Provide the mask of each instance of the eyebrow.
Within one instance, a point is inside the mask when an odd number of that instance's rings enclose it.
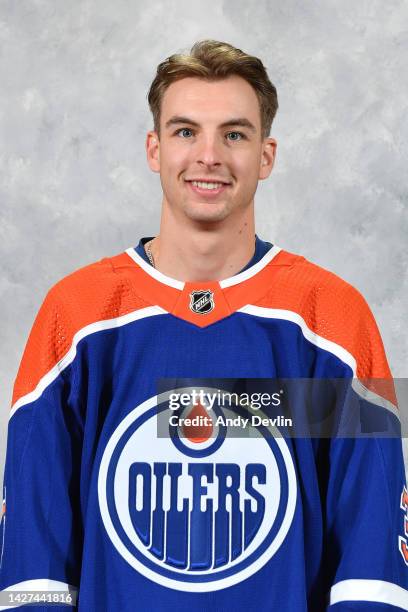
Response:
[[[221,128],[238,126],[246,128],[255,133],[256,133],[256,129],[254,125],[246,118],[242,117],[233,118],[220,124]],[[186,124],[191,125],[196,127],[200,127],[200,124],[187,117],[183,116],[173,116],[165,123],[165,128],[171,127],[173,125],[182,124]]]

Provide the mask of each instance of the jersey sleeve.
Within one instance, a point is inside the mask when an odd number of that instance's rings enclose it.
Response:
[[[63,306],[59,303],[55,291],[51,290],[42,305],[30,333],[14,386],[12,408],[9,420],[3,490],[3,514],[1,524],[1,562],[0,581],[3,609],[8,609],[6,602],[12,593],[39,591],[67,591],[74,596],[79,584],[81,563],[82,529],[80,494],[80,468],[83,433],[83,416],[76,392],[76,379],[67,342],[70,323]],[[62,609],[59,607],[34,605],[35,609]],[[21,605],[27,600],[19,596],[15,601]],[[64,599],[70,601],[70,595],[64,595]]]
[[[325,505],[326,509],[326,536],[325,569],[328,577],[329,591],[327,612],[390,612],[408,609],[408,499],[401,438],[399,434],[388,435],[368,435],[364,426],[361,431],[347,437],[336,436],[331,440]],[[353,316],[349,317],[349,333],[354,335],[353,348],[356,365],[352,388],[358,397],[362,415],[370,413],[374,415],[386,413],[393,418],[398,414],[393,384],[380,335],[372,313],[361,295],[354,291],[350,298],[354,305]],[[351,405],[354,410],[356,405],[354,400]]]

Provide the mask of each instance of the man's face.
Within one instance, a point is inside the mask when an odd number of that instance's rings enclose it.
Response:
[[[162,101],[160,127],[160,140],[155,132],[148,132],[146,144],[149,165],[152,170],[160,173],[164,198],[174,214],[198,222],[213,222],[222,221],[252,204],[259,179],[266,178],[272,170],[277,142],[271,138],[262,139],[260,110],[257,95],[249,83],[242,78],[234,75],[219,81],[206,81],[202,79],[189,77],[171,84],[166,91]]]

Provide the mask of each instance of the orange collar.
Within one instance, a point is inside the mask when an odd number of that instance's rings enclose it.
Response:
[[[152,305],[156,305],[177,317],[199,327],[203,328],[227,317],[249,303],[254,303],[266,293],[273,282],[274,276],[279,269],[293,264],[294,255],[284,251],[277,246],[273,246],[264,256],[261,260],[246,270],[226,279],[219,281],[183,282],[164,275],[149,264],[131,247],[123,253],[111,259],[115,272],[128,275],[136,294]]]

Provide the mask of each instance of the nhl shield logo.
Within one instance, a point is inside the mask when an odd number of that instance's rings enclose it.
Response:
[[[199,291],[193,291],[190,295],[190,307],[191,311],[197,314],[206,314],[210,312],[214,309],[214,293],[210,290],[201,290]]]

